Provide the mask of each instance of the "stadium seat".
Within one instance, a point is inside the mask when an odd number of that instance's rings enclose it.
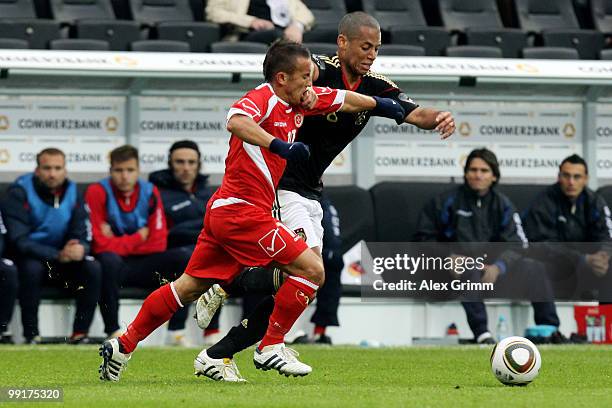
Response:
[[[451,32],[465,32],[467,28],[473,27],[502,29],[503,26],[498,9],[496,0],[438,0],[441,17],[445,28]]]
[[[575,48],[578,52],[581,59],[588,59],[593,60],[598,58],[599,53],[605,45],[605,39],[604,34],[596,31],[574,30],[543,30],[542,35],[544,45],[550,47],[562,47]]]
[[[425,56],[426,52],[424,47],[411,45],[391,44],[384,44],[379,50],[378,56]]]
[[[29,44],[26,40],[13,38],[0,38],[0,49],[27,49],[29,48]],[[1,192],[0,195],[1,197]]]
[[[503,58],[502,50],[498,47],[486,46],[479,46],[466,45],[462,46],[454,46],[446,48],[446,55],[449,57],[463,57],[486,58]]]
[[[557,47],[528,47],[523,49],[522,53],[524,58],[529,59],[562,59],[564,60],[579,59],[579,55],[577,50],[573,48]]]
[[[595,28],[599,31],[606,34],[612,34],[612,0],[589,0],[592,18]]]
[[[15,19],[20,18],[36,19],[35,7],[32,0],[5,0],[0,2],[0,18],[5,19]],[[0,30],[1,35],[5,36]]]
[[[130,9],[134,20],[145,26],[153,26],[161,22],[176,22],[180,21],[185,22],[194,20],[190,5],[188,0],[129,0]]]
[[[160,22],[156,27],[157,37],[162,40],[183,41],[189,43],[192,52],[209,52],[211,44],[220,40],[220,28],[217,24],[205,22]]]
[[[392,27],[426,27],[427,23],[419,0],[363,0],[363,10],[377,19],[383,31],[389,32]]]
[[[521,214],[524,214],[529,208],[536,198],[548,185],[513,184],[499,184],[496,188],[498,191],[507,196],[516,207]]]
[[[212,44],[211,45],[211,51],[215,53],[235,53],[258,54],[264,54],[267,52],[268,46],[262,43],[248,42],[217,42]]]
[[[342,243],[342,251],[346,252],[361,240],[370,241],[375,240],[375,222],[374,211],[371,194],[368,191],[356,186],[331,186],[325,188],[325,193],[337,209],[340,220],[340,224]]]
[[[572,0],[514,0],[517,10],[517,14],[520,26],[524,30],[531,33],[539,33],[547,29],[578,29],[579,25],[572,5]]]
[[[412,241],[418,224],[418,218],[424,206],[435,196],[453,187],[452,183],[428,183],[406,182],[382,182],[377,184],[370,189],[374,206],[374,211],[376,223],[376,241],[383,242],[407,242]]]
[[[337,45],[329,43],[304,43],[304,47],[305,46],[314,54],[321,54],[329,56],[335,55],[337,50]]]
[[[140,41],[136,41],[131,43],[131,50],[141,52],[182,52],[186,53],[190,52],[189,44],[185,42],[179,41],[157,40],[144,40]]]
[[[465,30],[466,36],[466,41],[468,45],[489,46],[500,47],[504,58],[520,58],[522,49],[528,46],[526,33],[519,29],[513,29],[507,28],[502,30],[493,28],[470,27]]]
[[[600,59],[603,60],[612,60],[612,49],[604,49],[606,50],[601,50],[600,55]]]
[[[51,11],[54,19],[61,23],[73,24],[76,20],[89,19],[104,19],[115,20],[115,15],[110,0],[50,0]]]
[[[103,40],[83,39],[58,39],[50,41],[49,48],[53,50],[87,50],[106,51],[110,50],[110,46],[108,42]]]
[[[142,40],[139,24],[133,21],[117,20],[85,20],[81,21],[77,21],[75,25],[76,38],[102,40],[109,42],[110,50],[121,51],[126,51],[130,49],[130,44],[135,41]]]
[[[314,15],[315,19],[315,25],[311,31],[304,33],[303,41],[308,43],[315,42],[326,42],[335,44],[338,33],[337,27],[339,20],[347,11],[344,0],[304,0],[304,3]]]
[[[50,41],[61,37],[59,24],[57,22],[48,20],[6,20],[0,22],[0,35],[4,38],[15,38],[28,41],[31,49],[47,49]]]
[[[389,36],[390,44],[410,45],[424,47],[427,56],[440,56],[444,54],[446,47],[450,45],[450,38],[449,34],[444,28],[438,27],[425,27],[407,28],[400,26],[390,27]]]

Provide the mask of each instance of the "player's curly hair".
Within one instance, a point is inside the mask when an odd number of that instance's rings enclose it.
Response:
[[[307,59],[311,59],[310,51],[301,44],[295,42],[284,40],[278,40],[271,45],[266,54],[263,65],[263,69],[264,77],[267,82],[271,82],[275,75],[280,72],[293,73],[296,67],[296,60],[301,57]]]

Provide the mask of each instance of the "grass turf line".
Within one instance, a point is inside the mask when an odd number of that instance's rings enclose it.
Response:
[[[303,361],[314,366],[313,374],[302,378],[286,378],[273,371],[265,372],[254,369],[251,349],[240,353],[236,360],[243,376],[250,381],[246,384],[225,384],[193,376],[193,360],[199,349],[144,348],[138,349],[119,383],[101,382],[96,372],[101,360],[95,348],[88,346],[0,346],[0,386],[41,387],[61,386],[64,390],[64,406],[92,407],[173,406],[276,407],[368,407],[443,406],[462,407],[482,406],[493,407],[612,406],[612,346],[540,346],[543,362],[539,377],[529,387],[505,387],[496,380],[489,369],[489,355],[491,348],[469,347],[425,347],[368,349],[353,347],[329,347],[307,346],[298,347]]]

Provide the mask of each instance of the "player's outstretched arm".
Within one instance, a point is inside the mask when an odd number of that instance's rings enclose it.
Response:
[[[245,115],[235,114],[229,120],[227,124],[227,130],[240,139],[248,143],[269,149],[271,152],[289,160],[303,160],[308,159],[310,152],[308,146],[300,142],[288,143],[273,136],[260,127],[253,119]]]
[[[374,96],[372,97],[350,91],[346,91],[345,101],[340,111],[350,113],[360,112],[365,110],[372,111],[372,115],[390,118],[394,120],[399,124],[403,123],[405,119],[405,111],[403,107],[393,99]]]
[[[451,113],[446,111],[439,111],[432,108],[422,107],[418,107],[411,112],[406,118],[406,122],[414,125],[422,129],[435,130],[440,133],[442,139],[445,139],[451,136],[455,130],[455,122]]]

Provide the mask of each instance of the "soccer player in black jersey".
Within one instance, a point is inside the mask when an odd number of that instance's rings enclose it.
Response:
[[[321,179],[324,172],[334,159],[365,127],[370,117],[369,111],[355,114],[339,113],[306,118],[296,139],[310,147],[310,157],[307,162],[289,163],[278,185],[277,198],[273,215],[305,239],[309,247],[321,254],[323,231],[321,224],[323,213],[320,202],[323,185]],[[354,12],[344,16],[339,23],[338,48],[337,55],[314,57],[313,85],[350,90],[367,95],[392,98],[406,110],[405,122],[421,128],[438,131],[443,139],[450,137],[455,132],[455,123],[451,113],[419,106],[391,81],[382,75],[371,72],[370,68],[377,56],[381,43],[380,24],[371,16],[363,12]],[[274,304],[271,295],[255,309],[247,321],[231,329],[227,336],[208,350],[208,356],[221,359],[228,357],[258,341],[264,334],[269,314]],[[259,290],[269,282],[272,288],[278,285],[279,271],[274,274],[262,268],[247,269],[238,279],[242,280],[242,290]],[[217,293],[206,293],[199,299],[197,307],[198,313],[205,310],[210,303],[216,307],[221,302],[209,301],[211,297],[224,295]],[[326,284],[336,288],[340,285],[340,276],[326,276]],[[318,335],[325,334],[315,320],[315,325],[319,326]],[[206,312],[211,316],[214,310],[210,310]],[[337,289],[329,293],[340,293]]]

